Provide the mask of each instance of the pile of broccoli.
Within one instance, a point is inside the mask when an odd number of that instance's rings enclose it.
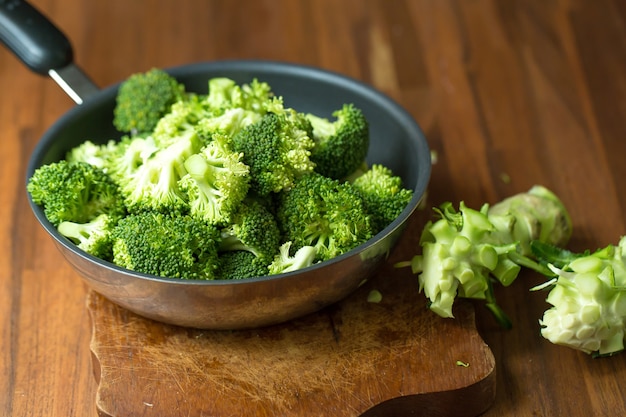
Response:
[[[401,179],[384,166],[364,164],[369,144],[369,126],[363,112],[351,103],[334,111],[332,119],[297,111],[286,106],[266,82],[255,80],[243,85],[224,77],[208,79],[207,94],[193,93],[165,71],[153,69],[130,77],[120,85],[112,121],[122,136],[101,144],[86,140],[68,152],[64,160],[40,166],[26,184],[32,201],[42,207],[46,216],[59,232],[89,254],[128,269],[157,276],[186,279],[241,279],[294,271],[338,256],[365,242],[394,220],[412,199],[412,191],[403,187]]]

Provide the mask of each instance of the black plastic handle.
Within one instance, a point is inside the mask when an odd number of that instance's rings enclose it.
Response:
[[[35,72],[46,76],[52,70],[62,68],[72,63],[73,59],[72,47],[66,36],[48,19],[34,7],[25,1],[19,0],[0,0],[0,41],[10,50],[28,67]]]

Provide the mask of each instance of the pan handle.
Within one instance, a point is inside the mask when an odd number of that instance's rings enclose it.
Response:
[[[25,1],[21,0],[0,0],[0,41],[31,70],[36,73],[51,76],[77,104],[81,104],[86,99],[100,90],[73,62],[73,53],[71,44],[66,37],[53,23],[34,7]]]

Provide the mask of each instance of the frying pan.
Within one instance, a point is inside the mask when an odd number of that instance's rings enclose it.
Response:
[[[209,78],[228,77],[239,83],[249,82],[256,78],[269,84],[277,95],[283,97],[286,106],[327,117],[345,103],[352,103],[362,109],[370,124],[371,141],[367,162],[384,164],[402,178],[405,186],[415,191],[413,198],[397,219],[366,243],[334,259],[297,271],[278,275],[238,280],[203,281],[158,277],[127,270],[96,258],[82,251],[60,234],[46,218],[41,208],[30,201],[33,214],[66,259],[92,289],[119,305],[142,316],[174,325],[208,329],[238,329],[265,326],[282,322],[316,311],[345,297],[354,291],[373,274],[395,244],[425,194],[431,170],[430,152],[425,136],[413,118],[393,100],[365,84],[342,75],[313,67],[282,62],[251,60],[234,60],[196,63],[165,70],[185,84],[188,91],[207,93]],[[29,3],[19,0],[0,0],[0,40],[29,68],[36,73],[51,76],[77,104],[50,127],[38,142],[29,160],[26,178],[30,177],[38,167],[64,158],[67,151],[87,138],[99,144],[121,136],[112,123],[118,84],[100,90],[74,62],[71,44],[59,29]]]

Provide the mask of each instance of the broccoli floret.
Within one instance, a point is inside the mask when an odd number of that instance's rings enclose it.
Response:
[[[394,175],[391,169],[379,164],[375,164],[360,176],[355,179],[352,183],[363,198],[366,210],[371,215],[372,221],[372,227],[375,234],[395,220],[409,203],[413,196],[413,192],[403,187],[402,180],[399,176]]]
[[[185,96],[185,90],[184,85],[162,70],[154,68],[144,73],[134,74],[121,83],[117,95],[113,123],[119,131],[133,133],[133,134],[152,131],[161,117],[170,111],[170,106]]]
[[[189,207],[187,196],[180,188],[180,181],[187,173],[184,163],[187,158],[199,152],[202,147],[202,142],[193,131],[189,131],[165,148],[161,148],[136,169],[136,173],[121,182],[121,187],[125,197],[125,201],[129,211],[134,212],[145,210],[153,210],[174,213],[183,213],[188,211]]]
[[[222,135],[216,135],[213,140],[198,153],[191,156],[184,161],[184,166],[187,173],[180,181],[180,189],[187,194],[191,214],[213,224],[224,225],[230,222],[232,216],[248,193],[249,185],[249,167],[242,162],[242,154],[231,151],[227,144],[228,139]]]
[[[226,77],[215,77],[208,80],[208,95],[206,98],[206,102],[211,110],[217,114],[219,114],[226,109],[235,108],[240,108],[243,103],[243,96],[241,88],[234,80]]]
[[[298,179],[291,190],[281,193],[277,206],[277,218],[283,234],[283,241],[292,241],[295,251],[305,246],[312,246],[316,248],[316,260],[328,260],[344,253],[365,242],[373,236],[370,220],[361,197],[351,184],[329,178],[317,173],[312,173]]]
[[[221,236],[220,251],[230,251],[239,250],[248,251],[254,254],[265,266],[269,265],[279,250],[280,242],[280,231],[274,215],[262,204],[256,200],[246,199],[239,207],[236,213],[233,215],[231,223],[226,227],[222,229]]]
[[[241,88],[243,95],[243,102],[241,107],[247,110],[255,112],[259,114],[264,114],[268,112],[273,112],[283,107],[283,103],[282,98],[275,96],[269,84],[265,82],[262,82],[255,78],[249,83],[242,84]]]
[[[212,116],[205,104],[202,96],[195,94],[190,94],[187,99],[178,101],[173,104],[169,112],[159,119],[151,134],[155,142],[159,148],[166,147],[178,140],[179,137],[188,135],[192,132],[198,133],[196,127],[201,120]],[[203,142],[211,138],[200,136]]]
[[[136,175],[139,168],[155,154],[159,149],[151,136],[141,137],[143,136],[125,136],[115,143],[115,147],[109,147],[109,151],[106,155],[104,163],[104,171],[115,181],[120,185],[128,183],[132,177]]]
[[[335,179],[344,179],[360,167],[367,155],[369,147],[369,124],[362,111],[352,104],[347,104],[332,113],[336,120],[331,120],[311,114],[306,114],[313,127],[313,137],[315,141],[315,146],[312,151],[311,159],[316,165],[316,172]]]
[[[101,214],[89,222],[85,223],[79,223],[67,221],[61,222],[57,228],[60,234],[68,238],[81,249],[94,256],[109,261],[112,259],[112,231],[119,219],[105,214]]]
[[[312,172],[314,165],[309,158],[310,152],[313,147],[313,140],[308,136],[306,131],[299,128],[300,123],[295,121],[291,111],[285,111],[280,114],[268,113],[262,117],[260,121],[243,129],[232,138],[232,146],[235,151],[243,153],[243,162],[250,167],[251,183],[251,189],[259,195],[267,195],[272,192],[276,193],[291,188],[295,180],[302,175]]]
[[[231,137],[235,135],[244,128],[257,122],[268,112],[274,112],[278,113],[284,111],[282,99],[275,97],[269,85],[256,79],[248,84],[237,85],[234,80],[220,77],[209,80],[209,93],[204,102],[211,114],[199,121],[196,127],[201,137],[210,139],[214,134],[222,134]]]
[[[27,184],[27,189],[34,203],[42,207],[47,218],[53,225],[57,226],[64,221],[83,223],[89,222],[101,214],[108,214],[115,217],[124,215],[126,211],[119,187],[116,183],[99,168],[93,165],[83,162],[72,163],[63,160],[44,165],[35,170]]]
[[[531,250],[539,261],[548,265],[552,274],[551,280],[532,289],[550,289],[546,301],[553,306],[545,311],[540,323],[542,336],[554,344],[566,346],[596,356],[608,356],[624,350],[624,340],[626,328],[626,237],[622,237],[618,245],[609,245],[592,253],[588,251],[576,253],[539,241],[532,241]]]
[[[218,279],[228,280],[231,279],[243,279],[269,275],[268,274],[268,267],[263,261],[252,253],[246,250],[233,250],[219,253],[219,266]]]
[[[115,141],[111,140],[104,144],[97,144],[87,139],[86,141],[68,151],[65,158],[66,162],[84,162],[102,169],[107,173],[107,165],[110,154],[116,152],[117,144]]]
[[[219,230],[215,227],[188,215],[171,215],[153,212],[144,212],[137,214],[132,214],[120,220],[112,232],[113,242],[113,262],[120,266],[131,270],[163,277],[189,279],[214,279],[219,265],[217,250],[219,243]]]
[[[277,254],[272,262],[269,266],[269,274],[272,275],[296,271],[305,268],[314,264],[317,252],[316,248],[312,246],[304,246],[298,249],[292,256],[290,252],[292,242],[289,241],[282,244],[279,249],[279,254]]]
[[[265,82],[262,82],[255,78],[249,83],[237,84],[234,80],[224,77],[216,77],[209,80],[209,93],[206,99],[207,105],[215,115],[220,115],[227,110],[237,108],[247,110],[262,115],[278,106],[282,106],[282,99],[275,97],[269,84]]]
[[[232,108],[224,110],[222,114],[215,116],[206,117],[200,120],[196,126],[196,130],[201,137],[206,140],[211,140],[214,135],[223,135],[231,137],[239,133],[242,129],[255,123],[261,119],[262,115],[254,111],[248,110],[241,108]]]

